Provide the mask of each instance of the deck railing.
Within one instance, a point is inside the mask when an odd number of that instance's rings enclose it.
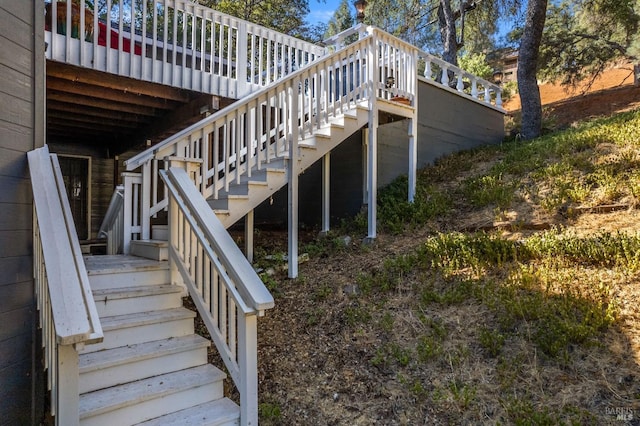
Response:
[[[316,45],[199,5],[188,0],[52,0],[46,4],[46,28],[47,58],[58,61],[119,75],[232,98],[240,98],[312,62],[324,53],[324,49]]]
[[[502,108],[501,90],[500,86],[474,75],[422,50],[417,50],[418,59],[417,68],[420,76],[430,83],[450,91],[454,91],[461,95],[498,108]],[[366,35],[369,28],[360,23],[322,42],[330,49],[340,49]],[[396,77],[387,73],[383,68],[381,81],[391,82],[390,78]]]
[[[463,96],[470,98],[487,105],[502,109],[502,89],[497,85],[470,73],[441,59],[434,56],[421,50],[418,54],[420,62],[420,66],[425,68],[422,74],[424,79],[445,89],[454,91]]]
[[[274,306],[273,298],[224,227],[216,217],[184,169],[173,167],[161,173],[169,195],[169,253],[172,276],[179,275],[185,284],[235,384],[240,396],[241,425],[258,425],[257,317]]]
[[[28,152],[28,158],[35,206],[34,223],[34,269],[35,289],[40,326],[42,333],[44,368],[47,372],[51,403],[51,413],[58,425],[79,424],[78,352],[85,344],[102,342],[103,335],[82,255],[57,158],[45,147]]]
[[[123,254],[124,216],[124,186],[120,185],[115,188],[106,213],[97,235],[98,239],[107,239],[107,255]]]
[[[285,77],[275,84],[253,94],[206,118],[127,161],[126,170],[141,172],[141,185],[149,190],[142,190],[134,205],[140,205],[140,233],[127,234],[124,239],[149,238],[150,218],[168,207],[168,197],[158,178],[158,171],[168,168],[172,159],[191,159],[201,162],[194,177],[202,196],[217,198],[220,191],[228,191],[232,182],[240,182],[243,176],[250,176],[276,159],[297,156],[297,143],[313,135],[333,118],[338,117],[358,104],[365,104],[373,98],[390,99],[401,97],[411,103],[415,102],[416,86],[416,49],[400,40],[377,29],[368,27],[369,35],[346,47],[322,58],[312,64]],[[390,76],[394,77],[394,85],[387,84]]]

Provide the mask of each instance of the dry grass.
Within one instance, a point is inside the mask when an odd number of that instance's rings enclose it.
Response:
[[[392,220],[372,246],[361,245],[359,232],[352,232],[352,242],[345,246],[338,231],[321,241],[308,234],[302,248],[312,253],[310,261],[300,266],[300,279],[290,280],[280,273],[271,282],[277,306],[259,321],[259,358],[261,422],[268,425],[473,424],[637,424],[640,413],[640,311],[640,269],[637,256],[598,259],[597,247],[610,247],[627,238],[637,238],[640,227],[635,178],[638,174],[636,131],[640,126],[640,113],[632,113],[614,124],[593,125],[575,134],[534,143],[545,157],[543,163],[521,165],[508,159],[519,157],[512,147],[491,148],[447,158],[420,175],[429,185],[424,202],[443,204],[435,210],[415,209],[409,217],[390,209]],[[487,192],[487,198],[470,202],[463,187],[481,176],[496,176],[497,170],[503,175],[500,181],[513,191],[506,202],[504,192]],[[262,232],[257,236],[267,254],[285,252],[287,243],[282,233]],[[513,250],[550,242],[566,251],[510,257]],[[603,213],[576,213],[580,207],[605,203],[625,203],[629,209]],[[446,248],[464,251],[445,259],[445,250],[426,253],[424,247],[432,243],[439,237]],[[466,230],[506,221],[511,227],[477,235]],[[541,222],[560,227],[557,232],[531,230],[523,224]],[[558,188],[567,189],[588,188],[584,196],[562,198]],[[562,161],[588,151],[583,167],[574,161],[568,169]],[[610,173],[598,182],[598,170],[606,167]],[[593,239],[610,231],[610,239]],[[439,194],[453,194],[453,199],[439,198]],[[576,149],[562,151],[563,142]],[[572,142],[584,136],[583,143]]]

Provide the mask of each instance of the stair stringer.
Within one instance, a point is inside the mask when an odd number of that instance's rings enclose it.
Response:
[[[229,191],[220,192],[217,199],[210,197],[208,202],[224,226],[228,228],[274,194],[288,183],[288,154],[262,164],[260,169],[254,170],[251,177],[244,176],[239,183],[230,184]],[[329,120],[329,123],[316,130],[313,134],[307,135],[298,142],[298,154],[296,172],[300,174],[368,123],[369,111],[366,104],[358,104],[341,115]]]

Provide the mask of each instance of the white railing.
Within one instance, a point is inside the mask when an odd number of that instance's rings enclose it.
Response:
[[[313,135],[333,118],[340,116],[357,104],[365,104],[374,92],[378,98],[391,99],[399,95],[413,104],[416,92],[416,49],[394,37],[370,26],[366,37],[287,76],[277,83],[251,95],[206,118],[127,161],[126,168],[130,171],[141,169],[142,187],[148,187],[149,191],[141,191],[134,205],[140,205],[140,234],[133,231],[124,239],[149,238],[150,218],[167,208],[168,198],[158,179],[158,171],[168,168],[172,160],[191,159],[201,163],[194,177],[201,193],[205,198],[217,198],[220,191],[228,191],[231,184],[263,168],[276,159],[296,155],[298,142]],[[386,79],[393,75],[395,83],[388,88]]]
[[[35,288],[44,352],[44,366],[48,374],[48,388],[51,398],[51,413],[58,425],[79,424],[78,352],[85,344],[102,342],[103,335],[70,209],[57,157],[50,154],[46,146],[28,153],[28,158],[35,206],[34,223],[34,270]]]
[[[426,52],[417,50],[418,60],[417,67],[422,70],[421,77],[433,84],[486,104],[502,109],[501,88],[497,85],[474,75],[464,70]],[[368,34],[369,28],[360,23],[322,42],[330,49],[339,49]],[[395,77],[382,68],[383,77],[379,80],[386,83],[388,77]],[[397,96],[403,97],[402,90],[392,89],[390,92]],[[386,34],[379,30],[378,34]]]
[[[106,213],[97,235],[98,238],[107,240],[107,255],[123,254],[124,216],[124,186],[120,185],[115,188]]]
[[[195,186],[192,179],[183,169],[173,167],[161,173],[169,194],[169,238],[170,266],[173,276],[178,274],[186,285],[240,395],[241,425],[258,425],[257,317],[274,306],[273,298],[224,227],[217,218]]]
[[[418,55],[424,69],[423,76],[426,80],[448,90],[453,91],[461,95],[478,101],[482,103],[502,109],[501,88],[497,85],[463,70],[443,60],[421,50]]]
[[[47,58],[79,66],[129,77],[232,98],[240,98],[312,62],[324,53],[324,49],[318,46],[185,0],[52,0],[46,4],[46,28]]]

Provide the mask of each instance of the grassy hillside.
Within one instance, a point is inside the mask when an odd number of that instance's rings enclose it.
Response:
[[[450,156],[420,172],[416,203],[406,203],[406,178],[399,179],[379,193],[380,238],[372,245],[360,244],[366,225],[365,216],[356,218],[324,238],[311,238],[301,247],[311,258],[300,267],[300,279],[289,281],[277,267],[262,275],[276,296],[276,308],[259,321],[261,424],[367,425],[372,424],[626,424],[636,424],[640,415],[640,312],[640,218],[636,209],[640,195],[640,111],[591,122],[529,142],[513,142]],[[260,257],[285,252],[285,242],[263,231]],[[273,260],[264,260],[262,266],[271,268]]]

